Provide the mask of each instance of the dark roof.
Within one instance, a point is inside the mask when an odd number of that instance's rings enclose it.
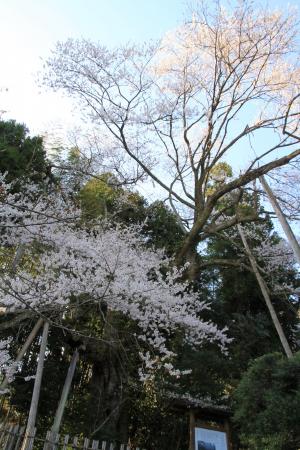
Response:
[[[192,397],[188,395],[179,395],[169,392],[168,391],[167,395],[170,400],[175,408],[187,410],[193,410],[197,416],[197,412],[203,415],[212,415],[216,417],[223,418],[228,417],[232,415],[231,409],[227,403],[225,398],[223,402],[217,402],[209,398],[200,398]]]

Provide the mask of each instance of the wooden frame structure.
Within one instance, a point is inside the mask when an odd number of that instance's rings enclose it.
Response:
[[[231,434],[230,419],[230,413],[227,409],[215,408],[195,407],[190,409],[189,416],[190,420],[189,421],[189,450],[198,450],[196,447],[196,431],[198,427],[204,430],[210,430],[223,433],[225,434],[225,437],[227,446],[227,450],[232,450]]]

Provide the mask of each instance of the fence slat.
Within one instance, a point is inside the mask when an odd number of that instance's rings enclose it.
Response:
[[[36,432],[36,428],[32,428],[28,433],[26,438],[26,434],[25,432],[26,443],[24,447],[24,449],[22,445],[22,450],[32,450],[33,448],[35,437]]]
[[[6,450],[10,444],[12,435],[13,425],[9,425],[8,427],[5,427],[4,432],[4,438],[3,449]]]
[[[84,441],[83,446],[83,450],[88,450],[89,448],[89,444],[90,440],[87,438],[85,438]]]
[[[52,437],[54,445],[53,448],[53,450],[55,449],[55,450],[59,448],[59,443],[60,435],[57,433],[52,433]]]
[[[4,440],[5,432],[5,427],[4,423],[1,422],[0,425],[0,444],[2,444]]]
[[[6,446],[6,450],[13,450],[15,442],[17,438],[19,426],[18,425],[14,425],[11,430],[10,439],[8,445]]]
[[[74,437],[73,439],[72,448],[77,449],[78,449],[78,437]]]
[[[11,427],[3,424],[2,431],[1,448],[5,449],[6,444],[9,440],[9,434]]]
[[[51,431],[47,431],[45,440],[43,448],[43,450],[48,450],[50,447],[49,442],[50,444],[51,436]]]
[[[76,436],[72,438],[68,435],[60,435],[51,431],[47,431],[45,439],[36,439],[43,446],[43,450],[105,450],[113,450],[117,449],[122,450],[131,450],[130,444],[119,444],[109,441],[92,440],[86,437]],[[6,425],[0,422],[0,450],[33,450],[38,444],[35,445],[36,435],[36,427],[26,433],[26,428],[23,426],[12,424]],[[137,446],[136,450],[141,450]]]
[[[92,450],[98,450],[99,446],[99,441],[97,440],[93,440],[92,443]]]
[[[63,445],[64,443],[63,448],[62,450],[67,450],[68,446],[69,439],[69,435],[65,435]]]
[[[46,441],[44,445],[44,450],[55,450],[58,448],[59,440],[60,435],[52,431],[48,431],[46,437]]]
[[[14,446],[14,443],[17,437],[17,434],[19,426],[17,425],[13,425],[10,427],[8,439],[5,448],[5,450],[12,450]]]
[[[21,426],[23,427],[20,427],[19,431],[15,445],[15,450],[19,450],[20,446],[21,446],[21,442],[24,435],[25,430],[25,426]]]

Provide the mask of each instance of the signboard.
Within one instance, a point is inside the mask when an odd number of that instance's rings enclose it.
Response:
[[[195,450],[228,450],[227,441],[227,437],[226,432],[205,428],[199,427],[195,427]]]

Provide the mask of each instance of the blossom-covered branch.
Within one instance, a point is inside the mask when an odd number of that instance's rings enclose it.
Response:
[[[153,360],[158,364],[165,364],[173,355],[168,346],[168,339],[176,330],[181,329],[188,344],[196,347],[205,341],[215,341],[224,349],[227,339],[224,330],[220,330],[212,323],[201,320],[201,312],[209,307],[200,301],[197,294],[188,292],[187,284],[179,281],[183,274],[162,251],[146,248],[144,239],[140,237],[138,228],[117,226],[107,222],[100,223],[96,226],[90,227],[77,220],[80,215],[80,210],[76,210],[56,193],[42,193],[29,196],[30,188],[21,193],[9,193],[9,187],[2,181],[1,212],[1,244],[6,247],[20,245],[24,246],[24,256],[26,263],[19,265],[13,274],[9,268],[2,267],[0,280],[1,306],[10,309],[32,309],[38,311],[56,308],[58,312],[66,314],[70,309],[88,303],[99,305],[99,314],[104,305],[110,311],[118,311],[136,322],[140,331],[137,338],[151,347],[156,356]],[[172,364],[163,366],[173,371]]]

